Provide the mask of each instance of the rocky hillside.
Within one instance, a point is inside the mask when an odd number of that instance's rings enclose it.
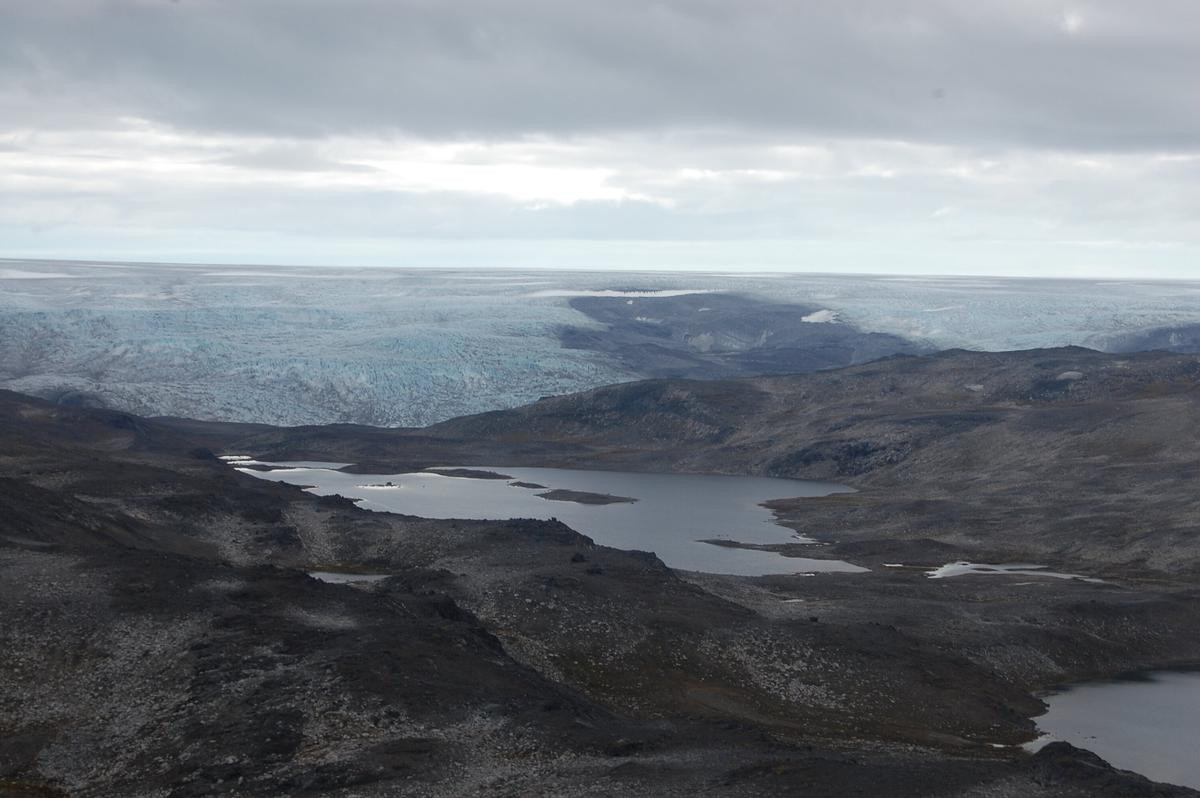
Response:
[[[1200,454],[1191,431],[1200,428],[1200,358],[1163,352],[1113,355],[1077,348],[1000,353],[950,351],[928,356],[898,356],[847,368],[804,375],[721,381],[652,380],[550,398],[520,408],[460,418],[421,430],[381,430],[360,427],[250,430],[220,440],[267,457],[311,457],[359,463],[363,470],[391,470],[420,465],[550,465],[637,470],[755,474],[843,481],[860,489],[857,494],[778,508],[799,529],[867,559],[892,557],[910,541],[936,541],[939,555],[977,559],[1027,557],[1073,569],[1195,573],[1200,567]]]
[[[142,418],[0,395],[0,796],[211,795],[842,795],[888,787],[890,795],[981,794],[1004,796],[1185,795],[1111,768],[1091,755],[1059,743],[1032,757],[1013,745],[1032,736],[1035,690],[1058,681],[1200,659],[1200,615],[1194,589],[1184,582],[1048,583],[1035,592],[1014,592],[987,580],[940,585],[916,570],[751,579],[671,572],[652,556],[603,548],[556,522],[432,521],[359,510],[353,503],[242,475],[216,459],[210,445],[242,439],[320,441],[323,435],[376,440],[362,428],[286,430]],[[310,570],[387,575],[356,586],[313,579]],[[417,448],[447,440],[432,432],[402,436]]]
[[[929,352],[931,348],[892,334],[864,331],[839,319],[836,312],[820,306],[775,302],[729,293],[702,294],[660,297],[576,297],[569,305],[604,326],[583,328],[569,325],[561,328],[558,335],[565,348],[594,350],[616,358],[628,371],[644,377],[710,379],[769,374],[800,373],[870,361],[891,354]]]

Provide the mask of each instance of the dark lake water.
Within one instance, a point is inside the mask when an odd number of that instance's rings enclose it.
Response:
[[[757,544],[796,542],[806,540],[774,522],[772,513],[759,504],[770,499],[824,496],[852,489],[832,483],[753,477],[637,473],[559,469],[487,467],[512,479],[482,479],[445,476],[427,472],[392,474],[353,474],[305,463],[297,467],[244,471],[260,478],[310,486],[314,492],[362,499],[360,507],[432,518],[490,519],[555,517],[599,543],[618,548],[654,551],[669,567],[707,572],[748,575],[806,572],[855,572],[866,570],[839,560],[787,557],[771,552],[721,547],[700,540],[721,539]],[[592,505],[541,498],[547,489],[568,490],[633,498],[636,502]],[[514,486],[513,481],[536,483],[545,489]]]
[[[1134,771],[1154,780],[1200,789],[1200,672],[1153,672],[1137,678],[1082,684],[1045,698],[1050,710],[1037,719],[1038,728],[1047,736],[1028,746],[1035,749],[1052,740],[1061,740],[1093,751],[1117,768]]]

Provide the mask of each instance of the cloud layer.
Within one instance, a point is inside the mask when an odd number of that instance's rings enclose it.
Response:
[[[41,0],[0,5],[0,231],[13,254],[259,260],[285,259],[404,262],[428,259],[428,241],[453,240],[452,257],[484,265],[495,241],[574,243],[572,258],[594,265],[653,267],[663,245],[632,261],[589,242],[679,242],[672,266],[703,241],[721,242],[730,266],[786,268],[786,242],[796,242],[797,268],[822,268],[802,253],[817,249],[832,267],[872,271],[1084,271],[1187,276],[1199,248],[1200,166],[1200,4],[1179,1],[1107,2],[846,0],[840,3],[690,0],[575,3],[547,0]]]

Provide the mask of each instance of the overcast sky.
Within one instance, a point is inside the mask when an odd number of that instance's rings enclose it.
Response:
[[[540,266],[1172,277],[1200,277],[1200,3],[1187,0],[1060,2],[1053,0],[657,0],[0,0],[0,256],[424,266]]]

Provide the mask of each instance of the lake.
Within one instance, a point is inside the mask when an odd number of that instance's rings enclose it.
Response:
[[[1092,751],[1116,767],[1137,772],[1153,780],[1200,789],[1200,680],[1200,672],[1155,672],[1132,678],[1075,685],[1045,698],[1050,710],[1035,720],[1045,736],[1026,747],[1034,750],[1053,740],[1061,740]]]
[[[506,479],[483,479],[424,472],[392,474],[354,474],[328,467],[314,467],[310,464],[260,463],[273,468],[263,471],[242,467],[254,461],[226,458],[230,465],[259,478],[309,486],[312,492],[361,499],[359,507],[431,518],[492,519],[523,518],[558,519],[601,544],[623,549],[653,551],[671,568],[740,575],[833,572],[859,572],[867,570],[840,560],[785,557],[774,552],[726,547],[700,541],[723,540],[752,544],[815,543],[774,522],[774,515],[760,504],[771,499],[825,496],[853,489],[832,483],[756,477],[666,474],[538,468],[476,467],[472,469],[504,473]],[[594,494],[577,498],[606,502],[603,496],[637,500],[600,504],[548,500],[540,495],[552,490]],[[514,481],[537,487],[520,487]]]

